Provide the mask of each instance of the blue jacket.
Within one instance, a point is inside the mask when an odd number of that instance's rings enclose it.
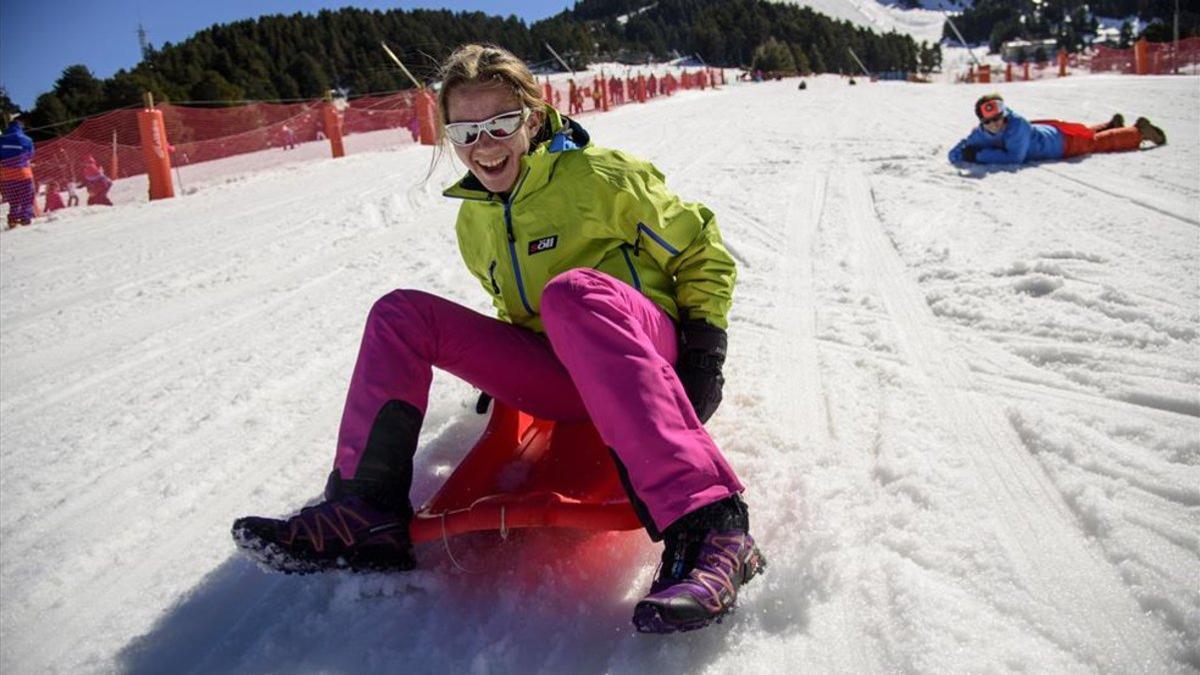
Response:
[[[977,126],[968,137],[959,142],[949,153],[949,160],[954,163],[964,161],[963,150],[969,146],[977,149],[975,161],[982,164],[1014,164],[1045,159],[1062,159],[1064,152],[1064,141],[1061,133],[1052,126],[1031,123],[1019,114],[1009,110],[1006,124],[1002,132],[995,134],[988,131],[981,125]]]
[[[7,168],[21,168],[28,167],[34,154],[34,145],[31,139],[25,134],[19,121],[14,120],[0,137],[0,166]]]

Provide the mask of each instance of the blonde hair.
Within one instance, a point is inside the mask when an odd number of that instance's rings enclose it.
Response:
[[[532,111],[540,111],[543,104],[541,92],[536,80],[524,62],[506,49],[494,45],[480,44],[468,44],[458,47],[443,63],[440,70],[441,87],[438,99],[440,114],[439,132],[444,135],[444,126],[448,121],[448,96],[451,91],[462,85],[492,83],[511,89],[524,107]]]
[[[441,85],[438,95],[438,140],[424,181],[429,180],[441,159],[447,152],[448,146],[445,133],[445,126],[448,122],[448,102],[450,92],[459,86],[490,83],[510,89],[525,108],[541,119],[541,128],[538,135],[532,140],[531,149],[544,139],[548,126],[542,114],[544,103],[541,90],[536,79],[522,60],[506,49],[491,44],[468,44],[457,47],[445,60],[438,71]]]

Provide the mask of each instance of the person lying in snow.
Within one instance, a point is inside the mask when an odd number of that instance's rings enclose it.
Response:
[[[981,124],[949,151],[949,161],[953,163],[966,162],[985,164],[1018,164],[1028,161],[1069,158],[1093,153],[1137,150],[1144,140],[1158,146],[1166,143],[1165,133],[1144,117],[1139,117],[1133,126],[1125,127],[1123,115],[1116,114],[1106,123],[1090,126],[1079,123],[1054,120],[1036,120],[1031,122],[1007,107],[999,93],[982,96],[975,104],[975,113]]]
[[[422,291],[396,290],[377,301],[369,314],[342,419],[334,464],[322,503],[283,520],[248,516],[233,523],[233,536],[240,547],[265,566],[289,572],[312,572],[345,565],[353,569],[411,569],[415,564],[409,533],[414,455],[435,367],[452,373],[507,404],[549,420],[591,420],[627,475],[632,501],[652,539],[666,542],[661,566],[648,594],[635,608],[633,623],[643,633],[698,629],[729,612],[741,587],[766,565],[749,532],[748,508],[739,496],[744,487],[703,425],[721,402],[728,316],[736,273],[735,262],[722,242],[713,212],[701,204],[684,202],[667,189],[663,175],[648,162],[591,144],[588,132],[541,100],[541,89],[525,64],[507,50],[471,44],[456,50],[444,63],[439,101],[441,131],[469,172],[443,194],[461,200],[456,229],[463,261],[493,301],[499,320]]]

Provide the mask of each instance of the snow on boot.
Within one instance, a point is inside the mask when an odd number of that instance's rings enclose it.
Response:
[[[749,534],[748,510],[740,498],[734,495],[685,516],[664,531],[665,548],[657,577],[652,584],[649,595],[636,605],[633,622],[639,632],[666,633],[703,628],[732,610],[736,602],[738,589],[765,568],[765,560]]]
[[[347,490],[336,469],[330,476],[323,503],[302,509],[299,514],[285,520],[255,517],[237,519],[232,526],[232,535],[238,547],[265,569],[287,573],[305,574],[334,569],[350,569],[356,571],[410,570],[416,565],[408,530],[412,512],[407,504],[387,506],[368,495],[354,493],[364,490]]]
[[[662,574],[652,587],[651,593],[636,605],[633,622],[639,632],[650,633],[667,633],[700,629],[720,619],[734,608],[739,588],[765,569],[765,559],[756,547],[753,538],[744,531],[711,531],[696,543],[694,564],[682,578],[675,579]]]
[[[1143,140],[1147,140],[1158,146],[1166,143],[1166,137],[1164,132],[1159,128],[1154,125],[1145,117],[1138,117],[1134,125],[1141,134]]]

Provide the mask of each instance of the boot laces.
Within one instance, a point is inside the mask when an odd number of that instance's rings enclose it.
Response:
[[[716,541],[717,535],[711,535],[706,547],[708,550],[704,558],[706,566],[695,565],[688,577],[706,590],[712,608],[718,608],[723,604],[721,591],[726,591],[731,598],[737,594],[733,579],[742,564],[736,552],[745,547],[745,534],[741,534],[737,546],[733,551]]]

